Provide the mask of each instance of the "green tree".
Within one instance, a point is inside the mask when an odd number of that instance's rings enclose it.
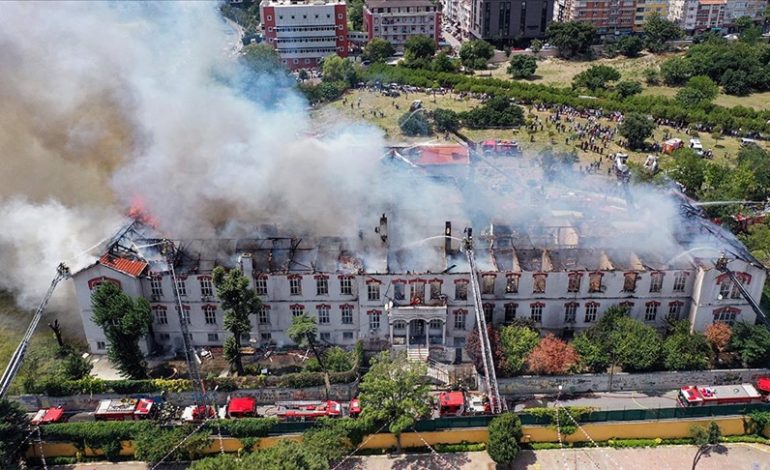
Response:
[[[724,93],[729,95],[740,96],[747,96],[751,91],[751,89],[748,76],[746,72],[742,70],[726,70],[719,81],[723,86]]]
[[[17,402],[4,399],[0,399],[0,464],[4,469],[16,468],[15,462],[25,449],[23,444],[29,432],[29,420],[26,413]]]
[[[632,35],[628,35],[620,39],[617,44],[619,52],[629,58],[637,57],[643,48],[644,46],[642,39],[638,36]]]
[[[387,423],[390,432],[396,436],[398,451],[402,451],[400,438],[402,433],[413,426],[416,421],[428,413],[430,409],[428,393],[429,389],[423,378],[427,372],[425,364],[409,361],[404,354],[397,354],[386,351],[372,359],[370,369],[363,377],[359,387],[362,406],[362,417],[376,422]]]
[[[272,74],[279,70],[284,70],[279,57],[275,49],[266,43],[258,43],[248,45],[243,48],[243,59],[248,67],[253,71],[259,74]]]
[[[663,345],[664,365],[667,370],[700,370],[708,368],[711,363],[713,353],[710,345],[705,336],[699,333],[690,333],[689,328],[690,326],[688,321],[681,321],[676,324],[672,332],[664,341]]]
[[[349,85],[353,86],[357,81],[356,70],[350,59],[335,55],[324,57],[322,65],[322,79],[326,82],[344,82]]]
[[[643,75],[646,85],[657,85],[660,80],[660,74],[658,70],[654,68],[647,68],[643,70]]]
[[[293,342],[303,348],[310,347],[318,363],[324,372],[324,374],[327,396],[330,389],[330,384],[328,375],[328,371],[320,354],[316,347],[315,342],[318,332],[318,330],[315,318],[311,317],[306,313],[292,318],[292,322],[286,333]]]
[[[745,367],[763,367],[770,363],[770,331],[763,325],[751,325],[743,321],[735,324],[732,329],[732,336],[730,342],[730,349],[738,353]]]
[[[328,349],[324,352],[324,364],[329,371],[336,372],[346,372],[351,370],[354,364],[354,360],[351,354],[340,347],[336,346]]]
[[[460,119],[458,113],[452,110],[438,108],[434,111],[433,116],[437,130],[441,132],[456,132],[460,127]]]
[[[500,346],[505,359],[502,371],[504,375],[511,376],[522,373],[525,369],[527,357],[540,341],[539,333],[527,327],[512,325],[503,327],[500,331]]]
[[[350,0],[347,7],[348,13],[348,18],[350,25],[351,30],[356,31],[363,31],[363,10],[364,0]]]
[[[708,455],[712,447],[719,444],[721,436],[721,431],[718,425],[715,421],[711,421],[708,428],[698,425],[692,425],[690,428],[690,434],[693,440],[693,442],[698,448],[695,456],[694,456],[692,468],[695,469],[700,458],[704,455]]]
[[[75,353],[69,353],[64,359],[62,363],[62,376],[67,380],[79,380],[89,375],[94,366],[91,363],[80,355]]]
[[[699,193],[704,183],[707,166],[707,162],[690,149],[684,148],[674,152],[671,159],[664,160],[663,167],[667,175],[684,186],[685,193],[691,197],[696,197]]]
[[[251,329],[250,315],[256,314],[262,303],[254,291],[249,286],[249,280],[240,269],[225,270],[222,266],[216,266],[212,273],[214,284],[224,312],[224,327],[233,335],[229,345],[225,344],[226,348],[230,351],[230,363],[240,376],[244,373],[240,352],[242,335],[250,333]]]
[[[620,80],[621,74],[613,67],[602,65],[597,66],[592,66],[588,69],[580,73],[573,78],[573,88],[586,88],[593,91],[607,88],[608,82]]]
[[[431,63],[431,70],[438,72],[453,72],[457,71],[458,67],[455,61],[452,60],[447,53],[442,51],[438,53]]]
[[[395,53],[395,49],[389,41],[381,38],[374,38],[365,45],[363,53],[364,58],[374,62],[384,62]]]
[[[647,18],[644,26],[645,46],[652,52],[661,52],[667,49],[669,42],[684,37],[684,31],[677,24],[662,17],[656,12]]]
[[[678,91],[676,95],[676,100],[683,105],[688,106],[698,106],[709,103],[719,94],[719,88],[715,82],[706,76],[694,76],[688,80],[686,86]]]
[[[770,225],[767,223],[749,225],[747,232],[738,235],[739,239],[745,244],[747,248],[751,251],[752,255],[766,265],[770,264]]]
[[[519,442],[523,435],[522,427],[520,419],[518,415],[510,411],[492,419],[489,424],[488,429],[489,436],[488,440],[487,451],[490,457],[494,461],[505,468],[511,466],[519,453]]]
[[[308,71],[305,69],[300,69],[298,72],[298,81],[299,79],[302,83],[310,78]]]
[[[522,54],[512,55],[507,71],[514,79],[529,78],[534,74],[537,68],[537,61],[535,57]]]
[[[485,69],[487,62],[494,56],[494,47],[485,41],[481,40],[471,40],[463,43],[460,49],[459,54],[461,62],[466,68],[473,69]]]
[[[680,57],[674,57],[662,63],[660,67],[661,74],[665,83],[670,86],[678,86],[687,82],[695,73],[694,67],[688,59]]]
[[[652,327],[644,324],[626,315],[618,319],[616,327],[608,337],[611,345],[610,356],[614,358],[614,362],[622,367],[624,371],[631,372],[653,370],[660,362],[662,351],[662,341],[657,331]]]
[[[92,319],[96,325],[102,328],[109,343],[107,356],[122,376],[133,379],[143,379],[147,377],[146,363],[138,342],[148,333],[152,321],[150,305],[144,298],[133,299],[121,291],[120,287],[110,282],[104,282],[94,290],[91,297]]]
[[[205,448],[210,444],[209,431],[198,431],[187,437],[195,430],[190,426],[171,428],[160,427],[147,423],[143,428],[134,439],[136,450],[136,457],[142,461],[156,463],[165,457],[165,461],[186,461],[201,457]]]
[[[409,136],[425,136],[430,135],[433,133],[431,125],[426,116],[424,110],[419,109],[415,111],[409,111],[405,113],[399,118],[398,122],[402,133]]]
[[[530,46],[531,51],[535,54],[537,54],[542,50],[543,46],[543,41],[542,41],[538,39],[535,39],[531,41]]]
[[[740,40],[747,43],[755,43],[760,38],[762,33],[751,18],[746,15],[735,20],[735,26],[739,34]]]
[[[622,123],[618,128],[619,133],[628,140],[630,149],[639,149],[643,147],[646,139],[652,136],[655,128],[655,123],[647,117],[638,113],[631,113],[626,115]]]
[[[642,92],[642,86],[640,82],[636,81],[625,80],[617,83],[615,90],[620,98],[623,99],[627,97],[639,94]]]
[[[588,22],[570,21],[572,22],[553,22],[548,26],[547,35],[549,43],[557,47],[561,57],[568,59],[588,53],[589,48],[596,40],[596,28]]]
[[[495,96],[482,105],[460,114],[460,116],[466,127],[473,128],[482,128],[509,127],[521,125],[524,121],[524,113],[521,107],[512,103],[509,97],[503,96]]]
[[[407,65],[418,67],[424,67],[434,55],[436,51],[436,43],[434,39],[428,36],[422,35],[416,35],[408,38],[404,44],[404,58]]]

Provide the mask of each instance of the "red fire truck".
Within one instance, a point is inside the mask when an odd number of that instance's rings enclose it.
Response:
[[[482,152],[486,155],[500,155],[509,156],[516,155],[521,152],[517,141],[505,140],[494,140],[490,139],[482,142],[481,146]]]
[[[342,413],[342,405],[338,402],[329,400],[327,401],[289,401],[279,402],[275,403],[276,409],[273,413],[278,419],[288,421],[312,421],[322,417],[339,417]]]
[[[229,399],[226,408],[226,418],[234,418],[253,417],[257,416],[257,409],[256,400],[252,397],[236,397]]]
[[[487,414],[490,412],[490,407],[482,395],[467,393],[460,391],[454,391],[450,392],[442,392],[439,396],[439,416],[457,416]]]
[[[124,398],[115,400],[101,400],[94,414],[96,420],[111,421],[115,421],[145,419],[151,417],[155,410],[153,400],[148,399]]]
[[[764,399],[752,384],[737,384],[735,385],[703,386],[687,386],[681,388],[677,397],[677,404],[682,407],[703,406],[720,405],[761,403]]]
[[[41,425],[60,422],[64,420],[64,409],[60,406],[55,407],[50,407],[52,408],[38,410],[34,417],[33,417],[30,424],[37,425]]]
[[[358,417],[362,411],[360,401],[358,397],[355,397],[350,401],[349,406],[348,413],[350,417]]]

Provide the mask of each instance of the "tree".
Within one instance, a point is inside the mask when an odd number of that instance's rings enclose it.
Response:
[[[17,459],[25,449],[23,444],[27,437],[30,423],[27,415],[19,403],[5,399],[0,399],[0,465],[4,468],[14,468]]]
[[[607,87],[607,82],[620,80],[621,74],[613,67],[602,65],[597,66],[592,66],[588,69],[580,73],[573,78],[573,88],[586,88],[594,91],[599,89],[603,89]]]
[[[711,348],[705,336],[699,333],[690,334],[688,321],[677,322],[672,332],[665,340],[663,344],[664,365],[667,370],[700,370],[708,368],[711,362],[712,354]]]
[[[436,51],[436,43],[434,39],[428,36],[422,35],[416,35],[408,38],[404,44],[404,56],[406,63],[415,66],[424,66],[434,55]]]
[[[679,183],[684,186],[684,192],[689,196],[694,197],[698,195],[704,182],[707,165],[706,161],[689,148],[683,148],[674,152],[671,159],[664,161],[663,168],[670,177]]]
[[[340,347],[335,346],[328,349],[324,352],[324,364],[329,371],[336,372],[345,372],[349,371],[353,368],[354,362],[351,354]]]
[[[504,96],[495,96],[482,105],[460,114],[460,116],[467,128],[511,127],[519,125],[524,122],[524,113],[521,107],[512,103],[510,99]]]
[[[356,71],[352,62],[347,58],[343,58],[336,55],[324,57],[322,65],[322,79],[326,82],[344,82],[351,86],[355,84],[357,80],[356,75]]]
[[[529,354],[526,359],[527,369],[529,373],[540,375],[547,375],[566,374],[575,368],[580,363],[580,357],[573,347],[562,340],[557,338],[550,333],[542,339]]]
[[[624,119],[618,129],[620,134],[627,139],[631,149],[638,149],[643,147],[646,139],[652,136],[655,128],[655,123],[644,115],[636,113],[629,113]]]
[[[642,86],[640,82],[634,81],[625,80],[620,82],[615,86],[615,90],[621,99],[631,96],[639,94],[642,92]]]
[[[455,72],[458,67],[455,61],[452,60],[447,53],[442,51],[443,52],[438,53],[431,63],[431,70],[438,72]]]
[[[638,36],[632,35],[628,35],[620,39],[617,44],[619,52],[629,58],[637,57],[643,48],[644,46],[642,39]]]
[[[409,111],[405,113],[399,118],[398,122],[402,133],[409,136],[424,136],[431,135],[433,132],[431,125],[427,118],[423,109],[419,109],[414,111]]]
[[[240,376],[244,373],[240,352],[242,335],[250,333],[251,329],[250,315],[256,314],[262,303],[254,291],[249,286],[249,280],[240,269],[225,270],[222,266],[216,266],[212,273],[214,284],[224,312],[224,326],[231,334],[233,339],[229,341],[231,345],[225,344],[225,349],[230,351],[230,363]]]
[[[549,25],[546,33],[548,38],[549,43],[557,47],[561,57],[569,59],[586,53],[591,45],[596,41],[596,28],[589,23],[585,22],[571,21],[573,22],[553,22]]]
[[[328,371],[325,366],[324,362],[315,345],[315,339],[317,336],[318,330],[315,318],[311,317],[305,312],[300,315],[292,318],[292,322],[286,333],[293,342],[303,348],[310,347],[324,374],[327,396],[330,389],[330,384],[328,375]]]
[[[384,62],[395,53],[395,49],[389,41],[381,38],[374,38],[365,45],[363,53],[363,57],[373,62]]]
[[[466,352],[474,364],[477,371],[483,374],[483,361],[481,353],[481,345],[478,328],[474,328],[468,336],[466,341],[465,348]],[[505,368],[505,358],[500,345],[500,339],[498,330],[488,323],[487,330],[494,363],[495,363],[495,371],[500,375]]]
[[[747,16],[742,16],[744,17],[737,18],[734,23],[736,28],[739,33],[739,37],[742,42],[753,44],[760,38],[762,33],[751,18]]]
[[[426,364],[409,361],[403,353],[398,354],[385,351],[372,359],[369,371],[363,377],[359,387],[362,406],[362,418],[371,419],[377,422],[387,423],[390,432],[395,435],[399,453],[401,449],[400,435],[406,430],[412,427],[417,420],[427,414],[430,410],[429,398],[428,393],[429,389],[423,378],[427,372]]]
[[[684,84],[694,75],[695,71],[691,63],[688,59],[679,57],[674,57],[662,63],[660,67],[661,74],[665,83],[670,86],[678,86]]]
[[[534,74],[537,68],[537,61],[535,57],[522,54],[512,55],[507,71],[514,79],[529,78]]]
[[[719,323],[713,323],[706,328],[704,335],[715,353],[719,354],[725,351],[730,343],[732,332],[731,326],[725,323],[717,322]]]
[[[438,108],[434,111],[433,116],[437,130],[441,132],[456,132],[460,127],[460,121],[458,113],[452,110]]]
[[[463,43],[460,49],[459,54],[461,62],[466,68],[473,69],[485,69],[487,62],[494,56],[494,47],[485,41],[481,40],[472,40]]]
[[[711,447],[719,444],[721,436],[721,431],[718,425],[715,421],[711,421],[708,428],[698,425],[692,425],[690,428],[690,434],[693,440],[693,442],[698,448],[693,460],[692,470],[696,468],[698,462],[703,455],[708,455],[711,449]]]
[[[71,353],[64,360],[62,364],[62,375],[67,380],[79,380],[88,376],[93,368],[93,365],[79,354]]]
[[[610,357],[615,359],[615,363],[619,365],[627,372],[644,371],[655,369],[660,362],[662,350],[662,340],[654,328],[625,315],[618,319],[615,330],[609,336],[609,341],[611,345]]]
[[[308,71],[305,69],[300,69],[298,72],[298,81],[299,79],[302,83],[310,78]]]
[[[645,46],[652,52],[661,52],[667,49],[670,41],[682,38],[685,32],[677,24],[662,17],[656,12],[655,12],[647,18],[644,26]]]
[[[210,443],[209,431],[198,431],[193,433],[194,429],[190,426],[177,427],[172,429],[152,425],[148,422],[134,440],[136,447],[136,457],[146,462],[158,462],[165,457],[166,461],[188,461],[200,457],[204,450]]]
[[[654,68],[647,68],[643,70],[643,75],[646,85],[655,85],[659,84],[660,78],[660,74],[658,70]]]
[[[763,367],[770,363],[770,331],[763,325],[751,325],[743,321],[735,324],[732,328],[732,336],[730,342],[730,348],[738,353],[745,367]]]
[[[727,94],[737,96],[746,96],[752,91],[749,83],[748,76],[744,70],[726,70],[719,81],[723,86],[724,93]]]
[[[505,467],[511,467],[519,452],[519,442],[523,435],[522,427],[520,419],[518,415],[512,412],[507,412],[492,419],[489,424],[488,429],[488,440],[487,451],[490,457],[496,463]]]
[[[143,298],[133,299],[121,291],[120,287],[110,282],[103,282],[93,292],[91,297],[92,319],[96,325],[102,328],[109,343],[107,356],[122,376],[132,379],[143,379],[147,378],[146,363],[138,341],[148,333],[152,321],[150,304]]]
[[[364,0],[350,0],[348,3],[348,19],[351,26],[351,30],[356,31],[363,31],[363,8]]]
[[[676,100],[680,103],[686,106],[698,106],[709,103],[719,94],[719,88],[715,82],[706,76],[694,76],[688,80],[686,86],[678,91],[676,95]]]
[[[275,49],[266,43],[258,43],[248,45],[243,48],[243,58],[247,66],[253,71],[259,74],[273,74],[277,71],[283,69],[280,59]]]
[[[538,39],[533,39],[530,44],[530,49],[534,54],[538,54],[542,49],[544,44],[542,43],[544,42]]]
[[[500,346],[505,359],[504,367],[502,371],[504,375],[511,376],[519,374],[524,371],[528,356],[538,344],[540,340],[538,332],[527,327],[514,325],[504,326],[500,331]]]
[[[740,234],[739,238],[746,246],[756,258],[766,265],[770,264],[770,225],[767,223],[749,225],[747,233]]]

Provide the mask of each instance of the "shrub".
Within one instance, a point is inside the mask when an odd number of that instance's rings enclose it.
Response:
[[[239,438],[252,437],[266,437],[279,421],[276,418],[270,417],[268,418],[242,418],[234,420],[217,420],[207,424],[208,428],[213,432],[217,432],[221,429],[222,434],[227,436]]]
[[[487,451],[491,458],[497,463],[503,465],[511,465],[516,458],[519,452],[519,442],[523,434],[520,418],[515,413],[509,412],[496,417],[491,420],[488,428],[489,434]]]

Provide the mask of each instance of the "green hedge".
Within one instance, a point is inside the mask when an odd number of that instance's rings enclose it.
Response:
[[[52,424],[40,427],[41,431],[41,436],[44,441],[58,441],[71,442],[81,453],[87,447],[104,451],[106,458],[111,459],[117,457],[120,450],[120,441],[134,439],[142,432],[150,426],[155,426],[153,422],[141,421],[116,421],[114,422],[84,422]]]
[[[239,438],[254,437],[266,437],[278,422],[277,418],[244,418],[228,420],[218,420],[208,423],[207,426],[212,433],[218,433],[221,428],[222,435]]]

